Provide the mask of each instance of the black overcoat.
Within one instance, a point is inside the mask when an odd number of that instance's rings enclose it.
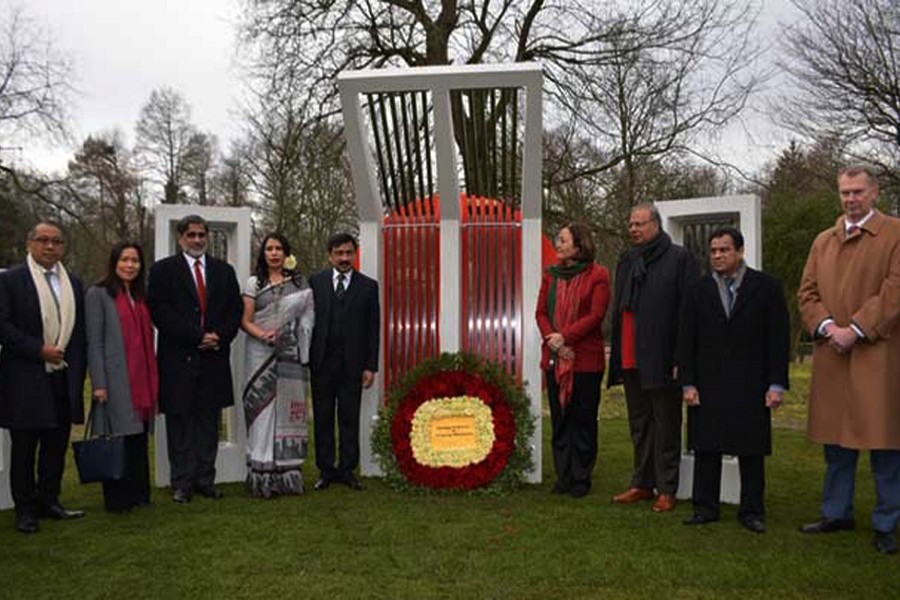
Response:
[[[695,258],[684,248],[673,243],[662,257],[647,266],[647,273],[636,310],[635,329],[637,363],[643,390],[657,389],[677,385],[673,376],[679,319],[688,290],[696,283],[700,275],[700,267]],[[623,383],[621,331],[622,327],[621,305],[626,276],[629,270],[625,252],[617,265],[616,273],[610,360],[607,387]]]
[[[50,382],[41,353],[44,342],[42,319],[38,294],[29,269],[25,263],[0,273],[0,427],[27,430],[53,428],[59,426]],[[69,272],[76,308],[75,324],[64,358],[68,366],[66,372],[71,419],[75,424],[84,422],[83,394],[86,365],[84,291],[80,280]]]
[[[153,321],[158,331],[157,348],[157,361],[159,373],[159,411],[168,414],[183,414],[194,411],[227,407],[233,404],[234,398],[230,358],[230,345],[238,332],[243,306],[235,273],[231,265],[207,255],[205,281],[207,292],[207,309],[205,321],[201,327],[201,310],[195,282],[183,254],[179,253],[154,263],[150,271],[148,286],[148,303]],[[219,349],[201,351],[198,347],[205,332],[216,332],[220,338]]]
[[[693,450],[720,452],[733,455],[757,456],[771,454],[771,428],[770,409],[765,406],[765,393],[773,383],[788,389],[788,369],[790,340],[789,317],[781,284],[774,278],[764,273],[748,268],[739,287],[731,317],[727,317],[715,281],[711,275],[704,276],[690,291],[681,322],[677,356],[681,384],[697,386],[701,405],[688,408],[688,447]]]

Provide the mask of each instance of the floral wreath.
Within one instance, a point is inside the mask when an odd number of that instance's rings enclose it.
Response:
[[[372,447],[388,483],[396,488],[406,490],[427,488],[436,489],[469,490],[480,488],[495,491],[505,491],[517,488],[533,465],[530,450],[530,438],[535,428],[529,401],[521,384],[500,365],[467,353],[445,354],[425,360],[392,388],[373,433]],[[454,418],[463,420],[468,443],[458,448],[452,446],[438,448],[432,443],[436,424],[451,422]]]

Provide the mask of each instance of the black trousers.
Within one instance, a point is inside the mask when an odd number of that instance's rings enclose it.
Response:
[[[212,486],[215,481],[215,463],[218,447],[218,436],[221,417],[221,408],[206,408],[182,414],[166,414],[167,447],[170,464],[170,480],[173,491],[178,489],[189,491],[193,488],[202,488]]]
[[[108,481],[102,483],[105,510],[112,512],[121,512],[150,502],[150,483],[148,449],[148,436],[146,432],[126,436],[124,441],[126,461],[125,477],[118,481]]]
[[[722,460],[722,453],[696,451],[694,460],[693,499],[694,512],[702,516],[715,519],[719,518]],[[741,486],[741,502],[738,514],[738,518],[765,517],[764,500],[765,478],[763,456],[738,456]]]
[[[56,427],[32,430],[20,429],[10,429],[11,446],[10,451],[10,489],[17,513],[36,515],[41,508],[58,503],[71,427],[66,377],[64,370],[48,375],[53,393],[58,425]]]
[[[311,375],[311,386],[313,399],[316,464],[322,478],[338,481],[353,473],[359,463],[359,429],[362,383],[362,373],[348,373],[344,363],[341,359],[338,364],[326,365]],[[335,465],[335,418],[336,416],[339,436],[339,462]]]
[[[678,488],[681,453],[682,418],[682,393],[679,387],[675,386],[645,390],[641,387],[639,371],[633,369],[623,371],[624,384],[631,435],[634,447],[634,470],[631,486],[646,489],[656,488],[658,493],[674,495]]]
[[[573,390],[569,405],[563,410],[559,402],[559,387],[552,369],[545,372],[546,377],[552,426],[552,451],[558,486],[565,490],[580,491],[590,490],[592,483],[592,475],[596,462],[598,447],[598,414],[601,397],[602,372],[574,373]]]

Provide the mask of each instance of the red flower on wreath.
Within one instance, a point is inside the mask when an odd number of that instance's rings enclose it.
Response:
[[[412,387],[400,402],[391,426],[392,448],[399,467],[408,481],[417,485],[435,488],[472,489],[487,485],[505,469],[515,449],[516,426],[514,412],[506,401],[502,390],[478,375],[461,371],[443,371],[423,378]],[[416,412],[423,403],[440,398],[450,398],[468,396],[478,398],[491,409],[495,440],[487,456],[479,462],[462,467],[435,467],[419,463],[416,459],[411,444],[412,425]]]

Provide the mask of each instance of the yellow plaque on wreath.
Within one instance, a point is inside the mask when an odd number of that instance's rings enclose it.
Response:
[[[412,421],[410,440],[412,451],[415,458],[421,464],[433,467],[460,467],[476,463],[484,459],[489,453],[495,441],[491,409],[480,398],[468,396],[460,396],[449,398],[436,398],[423,403],[416,411]]]

